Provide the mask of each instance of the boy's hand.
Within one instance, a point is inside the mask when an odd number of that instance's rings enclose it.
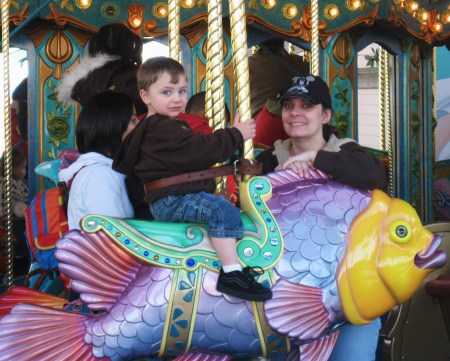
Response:
[[[239,113],[236,113],[236,114],[234,118],[234,122],[233,127],[239,130],[241,133],[243,137],[244,141],[246,141],[252,139],[256,134],[256,125],[254,119],[250,119],[244,122],[240,122],[240,118]]]

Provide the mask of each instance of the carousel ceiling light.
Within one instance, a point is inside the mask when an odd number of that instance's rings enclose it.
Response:
[[[446,12],[443,15],[443,23],[446,24],[450,23],[450,11]]]
[[[336,18],[339,14],[339,9],[336,5],[332,4],[331,4],[327,6],[324,11],[325,13],[325,17],[329,19],[332,19]]]
[[[406,8],[408,12],[417,12],[415,11],[419,10],[419,6],[420,6],[418,2],[416,1],[409,1],[407,4]]]
[[[287,4],[284,6],[283,13],[286,18],[291,19],[297,16],[298,12],[297,6],[293,4],[289,3],[291,4]]]
[[[162,18],[167,17],[168,13],[168,9],[166,4],[160,3],[159,3],[154,6],[155,11],[155,15],[160,18]]]
[[[271,8],[275,7],[276,3],[277,3],[276,0],[262,0],[262,4],[265,8],[269,9],[273,9]]]
[[[133,15],[129,20],[129,22],[131,27],[136,29],[140,27],[142,24],[142,19],[141,17],[137,15]]]
[[[360,0],[347,0],[346,4],[349,9],[352,10],[357,10],[361,8],[362,8],[363,2]]]
[[[419,21],[424,22],[428,21],[430,17],[430,13],[427,11],[423,9],[421,9],[418,14],[418,17]]]
[[[115,4],[108,3],[104,3],[102,6],[102,13],[106,18],[110,18],[111,19],[117,17],[120,12],[118,6]]]
[[[81,9],[85,9],[89,8],[92,4],[92,0],[76,0],[76,5]]]
[[[440,22],[436,22],[438,21],[431,23],[431,27],[433,31],[433,32],[438,33],[442,32],[443,28],[443,24]]]
[[[182,0],[181,3],[181,5],[185,8],[192,8],[195,4],[195,0]]]

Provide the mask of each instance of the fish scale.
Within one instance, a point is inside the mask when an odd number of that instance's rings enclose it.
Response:
[[[277,210],[280,216],[275,215],[284,238],[287,243],[286,247],[290,252],[290,262],[279,262],[275,269],[278,276],[287,279],[296,284],[300,284],[321,288],[323,292],[324,304],[329,305],[330,319],[343,317],[335,277],[336,269],[345,250],[346,235],[348,228],[355,216],[364,210],[370,202],[370,192],[357,190],[338,182],[327,180],[319,180],[305,181],[274,188],[272,196],[267,202],[268,208]],[[296,244],[296,249],[289,244]],[[335,225],[340,225],[336,231]]]
[[[166,316],[172,276],[172,270],[165,270],[167,277],[158,282],[152,282],[150,275],[152,267],[143,267],[136,278],[136,283],[140,286],[131,285],[128,294],[124,294],[113,307],[108,314],[86,322],[86,332],[85,341],[93,346],[93,353],[98,356],[107,356],[113,360],[121,360],[146,355],[158,355],[164,329],[163,327]],[[208,271],[204,271],[204,277],[209,278],[211,287],[203,286],[198,307],[197,316],[192,337],[191,350],[207,350],[213,352],[229,353],[256,354],[260,352],[261,347],[252,311],[247,302],[223,296],[215,290],[216,274]],[[140,305],[136,306],[136,298],[130,303],[130,294],[142,294],[147,295],[145,308]]]

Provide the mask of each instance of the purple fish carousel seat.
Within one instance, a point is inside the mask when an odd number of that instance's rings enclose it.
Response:
[[[249,302],[225,295],[216,290],[218,260],[207,244],[207,233],[204,225],[188,224],[173,225],[90,215],[83,220],[83,230],[70,232],[58,242],[56,255],[61,272],[71,278],[71,286],[94,314],[82,315],[31,305],[17,305],[0,322],[0,360],[25,359],[28,352],[42,360],[92,360],[96,357],[113,360],[129,360],[141,357],[173,357],[185,361],[194,359],[208,361],[237,358],[268,357],[274,360],[324,361],[328,359],[340,329],[350,322],[360,324],[369,322],[410,297],[426,275],[446,262],[446,255],[439,251],[440,238],[423,228],[417,215],[410,205],[376,190],[372,192],[353,188],[335,181],[317,172],[309,179],[301,178],[289,170],[262,177],[255,177],[241,185],[245,237],[236,246],[244,264],[262,267],[265,271],[258,279],[273,288],[273,299],[265,302]],[[37,335],[44,335],[51,348],[36,343]],[[65,333],[72,335],[69,341],[62,342],[60,336]]]

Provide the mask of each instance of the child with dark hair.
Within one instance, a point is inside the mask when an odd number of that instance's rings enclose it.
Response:
[[[255,126],[253,119],[242,123],[237,118],[233,127],[216,131],[208,135],[202,132],[194,133],[185,121],[178,119],[178,115],[185,110],[187,99],[187,76],[182,65],[173,59],[162,57],[149,59],[143,64],[138,73],[138,84],[143,101],[147,104],[148,112],[147,118],[139,123],[131,134],[123,143],[114,160],[114,169],[129,175],[136,174],[146,188],[145,200],[149,205],[155,219],[170,222],[192,222],[208,224],[208,234],[222,264],[217,285],[218,291],[240,298],[253,301],[264,301],[272,297],[272,292],[256,281],[250,267],[241,268],[236,249],[236,238],[243,238],[243,226],[240,216],[240,211],[227,200],[213,194],[216,187],[214,178],[205,178],[193,181],[170,183],[175,176],[195,171],[207,170],[215,164],[227,160],[249,139],[254,135]]]
[[[24,258],[28,265],[29,261],[29,253],[24,233],[25,229],[24,211],[28,204],[28,188],[23,180],[26,175],[27,163],[27,156],[17,149],[13,149],[11,156],[12,175],[11,184],[11,204],[13,213],[12,220],[12,227],[13,233],[16,239],[16,244],[15,255]],[[6,189],[5,166],[4,161],[4,154],[0,162],[0,183],[1,191],[0,214],[2,221],[6,218],[6,204],[7,200]]]
[[[12,169],[11,196],[12,208],[15,216],[19,218],[24,218],[24,210],[28,204],[28,186],[22,181],[26,175],[27,159],[26,155],[17,149],[13,149],[11,157]],[[5,185],[5,172],[4,155],[1,159],[1,166],[0,164],[1,174],[0,178],[2,189],[2,199],[0,213],[3,218],[5,215],[6,200]]]
[[[71,184],[69,195],[68,210],[69,229],[80,229],[79,223],[81,218],[89,214],[99,214],[116,217],[133,217],[134,213],[127,195],[124,181],[126,177],[111,168],[113,158],[122,141],[135,126],[137,121],[134,105],[130,98],[126,94],[111,92],[105,92],[90,99],[81,110],[76,127],[76,140],[78,149],[81,154],[79,158],[67,168],[60,170],[59,175],[59,180]]]
[[[206,134],[210,134],[212,132],[212,128],[209,125],[208,120],[205,115],[206,91],[201,91],[191,96],[187,102],[185,112],[180,114],[179,118],[186,121],[190,126],[194,133],[198,131],[202,131]],[[230,111],[225,103],[225,122],[228,126],[230,119]]]

